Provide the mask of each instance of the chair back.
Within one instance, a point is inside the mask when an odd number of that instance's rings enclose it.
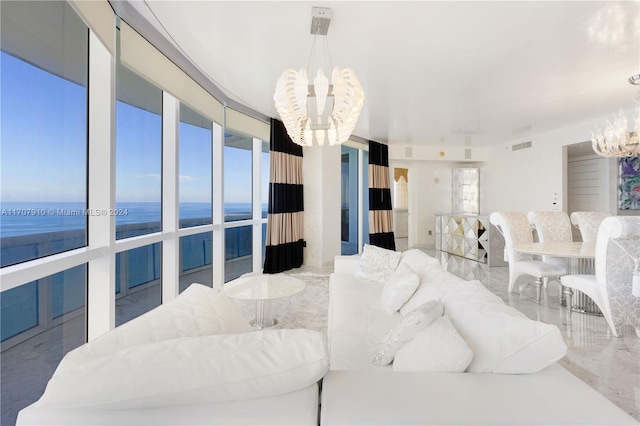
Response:
[[[604,219],[601,224],[597,236],[595,265],[596,279],[606,301],[608,301],[614,328],[619,331],[623,325],[630,324],[636,328],[636,332],[640,337],[640,298],[632,296],[632,283],[635,266],[635,261],[640,260],[640,216],[612,216]]]
[[[597,237],[600,225],[605,218],[613,215],[607,212],[589,211],[579,211],[571,213],[570,218],[572,224],[579,230],[584,242],[595,242]]]
[[[513,249],[514,245],[533,243],[533,234],[526,215],[522,212],[492,212],[489,217],[490,222],[499,229],[503,235],[505,242],[505,250],[507,255],[507,259],[509,263],[526,258],[530,258],[530,256],[517,255]]]
[[[536,230],[538,235],[539,241],[543,243],[550,242],[572,242],[572,232],[570,219],[566,212],[558,211],[538,211],[536,212],[529,212],[527,215],[529,222]]]

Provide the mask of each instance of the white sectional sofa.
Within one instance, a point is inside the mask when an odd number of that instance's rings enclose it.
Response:
[[[328,369],[328,358],[325,335],[311,330],[253,330],[233,302],[217,291],[199,284],[192,284],[180,296],[68,353],[62,360],[39,400],[18,413],[17,425],[318,425],[319,382]]]
[[[530,320],[512,309],[477,282],[461,280],[443,270],[436,260],[417,250],[409,250],[397,260],[391,286],[362,277],[361,257],[337,257],[331,278],[327,342],[323,334],[308,330],[253,330],[232,301],[213,289],[195,283],[173,300],[68,353],[57,368],[41,399],[19,412],[17,425],[318,425],[631,425],[639,423],[612,403],[555,363],[567,350],[557,327]],[[410,339],[388,339],[378,344],[390,329],[403,332],[392,336],[406,337],[406,330],[416,331]],[[376,274],[388,268],[384,262],[373,262]],[[393,351],[393,364],[378,366],[371,362],[384,363]]]
[[[530,320],[505,304],[476,281],[465,281],[443,270],[438,261],[418,250],[410,250],[402,254],[398,268],[409,266],[420,279],[415,293],[397,286],[391,293],[383,281],[374,281],[362,272],[361,256],[337,257],[330,281],[330,297],[328,327],[330,370],[323,380],[321,403],[321,425],[332,425],[635,425],[639,423],[603,396],[561,367],[555,362],[567,352],[558,327]],[[395,357],[402,357],[404,370],[413,363],[416,371],[399,371],[394,364],[382,366],[373,365],[374,354],[380,350],[380,338],[403,321],[401,312],[407,314],[428,300],[442,300],[443,311],[474,355],[471,362],[462,357],[452,341],[432,333],[421,345],[403,345]],[[397,313],[388,313],[389,307],[401,303],[388,301],[404,292],[410,294]],[[441,372],[460,364],[447,362],[456,357],[469,364],[463,372]],[[386,266],[378,259],[374,259],[374,274]],[[418,332],[413,339],[427,334],[435,322]]]

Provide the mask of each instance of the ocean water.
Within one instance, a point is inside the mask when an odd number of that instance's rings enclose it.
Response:
[[[85,229],[88,215],[112,215],[116,217],[116,226],[120,225],[138,223],[157,222],[161,221],[161,203],[133,203],[129,202],[119,203],[113,211],[88,211],[84,208],[85,204],[81,202],[1,202],[0,207],[0,238],[49,232],[79,229]],[[179,208],[180,219],[194,219],[212,216],[211,203],[180,203]],[[246,219],[250,218],[251,205],[247,203],[225,203],[225,217],[227,221]],[[264,211],[266,211],[266,205],[262,205]]]

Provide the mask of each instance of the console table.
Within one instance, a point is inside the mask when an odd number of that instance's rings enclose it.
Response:
[[[492,266],[506,266],[507,264],[504,260],[504,239],[496,227],[491,224],[487,216],[452,213],[436,213],[436,236],[436,250],[443,251]]]

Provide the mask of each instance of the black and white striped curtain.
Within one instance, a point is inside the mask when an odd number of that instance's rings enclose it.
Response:
[[[272,274],[300,267],[303,261],[303,239],[304,215],[302,169],[303,153],[302,147],[291,141],[282,122],[271,118],[270,163],[270,174],[266,253],[263,272]]]
[[[389,173],[388,146],[369,140],[369,220],[370,244],[395,251],[395,242],[393,230],[393,220],[391,195]]]

